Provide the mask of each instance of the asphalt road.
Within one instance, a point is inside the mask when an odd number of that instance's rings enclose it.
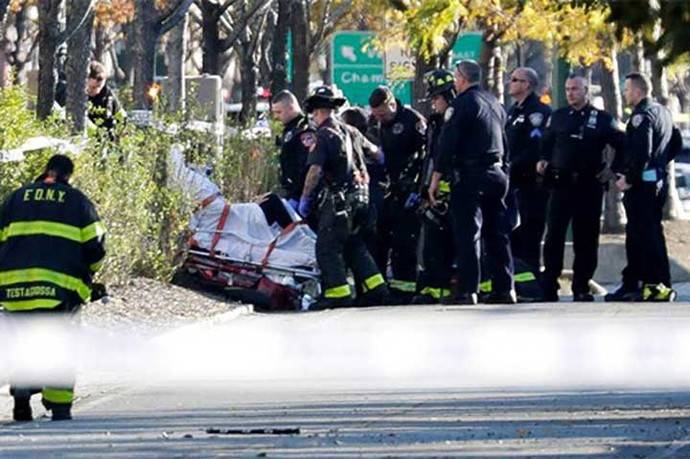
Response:
[[[4,422],[0,429],[0,457],[132,458],[137,457],[283,457],[306,458],[343,457],[690,457],[690,309],[688,304],[584,304],[562,303],[555,305],[520,305],[513,307],[418,307],[328,311],[319,313],[267,315],[255,314],[200,324],[160,336],[140,352],[141,362],[121,360],[89,372],[92,362],[83,358],[73,421],[53,422],[46,417],[25,425]],[[10,400],[5,391],[0,397],[0,421],[8,420]],[[111,357],[116,350],[103,348],[100,355]],[[117,347],[133,352],[120,342]]]

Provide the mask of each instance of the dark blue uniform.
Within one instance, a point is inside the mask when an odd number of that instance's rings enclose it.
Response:
[[[318,165],[322,167],[324,188],[319,198],[316,256],[321,271],[324,290],[324,301],[320,307],[342,306],[352,304],[352,292],[347,281],[348,267],[352,270],[359,290],[364,293],[375,292],[380,298],[387,294],[384,279],[378,270],[361,237],[359,229],[368,216],[366,196],[366,191],[363,199],[357,190],[366,189],[366,184],[357,184],[357,176],[363,166],[363,161],[354,150],[352,143],[352,135],[347,126],[331,117],[318,127],[316,148],[309,154],[308,165]]]
[[[389,258],[393,277],[388,281],[392,291],[402,303],[411,298],[416,289],[416,270],[417,266],[416,251],[419,228],[419,220],[414,209],[404,207],[410,193],[418,191],[418,180],[422,165],[425,142],[426,123],[423,117],[414,110],[403,106],[398,100],[398,109],[393,120],[388,123],[381,123],[379,127],[380,145],[385,154],[386,168],[390,183],[378,220],[377,230],[378,240],[378,252],[375,258],[381,272],[386,272]]]
[[[544,247],[544,261],[543,286],[546,299],[557,300],[558,280],[562,270],[566,236],[568,227],[572,221],[573,246],[575,258],[573,264],[573,292],[577,297],[589,295],[589,283],[596,269],[604,186],[597,176],[605,166],[602,154],[607,144],[621,152],[624,144],[624,134],[618,130],[613,116],[588,104],[579,110],[569,107],[559,109],[552,114],[543,138],[541,158],[550,162],[545,178],[550,188],[550,194],[547,213],[547,230]]]
[[[280,182],[283,190],[285,199],[299,201],[304,184],[307,170],[307,159],[309,150],[315,141],[315,131],[304,114],[300,114],[284,126],[282,135],[279,139],[279,145],[281,148],[279,159],[281,168]]]
[[[662,283],[667,287],[671,287],[670,269],[662,224],[662,210],[666,200],[668,190],[666,172],[666,166],[669,160],[669,146],[671,142],[673,127],[671,114],[665,107],[646,98],[636,105],[626,128],[627,150],[620,163],[619,172],[623,173],[632,187],[624,193],[623,201],[627,215],[626,236],[626,249],[628,265],[623,272],[623,286],[634,288],[640,283],[654,285]]]
[[[472,86],[457,97],[446,113],[446,120],[439,143],[439,162],[434,171],[452,176],[451,193],[451,212],[459,262],[459,295],[478,293],[480,278],[480,237],[484,238],[488,269],[495,293],[502,294],[513,290],[513,266],[509,240],[509,228],[505,215],[506,209],[505,198],[508,188],[508,178],[503,169],[503,159],[506,149],[503,131],[506,120],[505,111],[493,96],[480,90],[477,86]]]
[[[540,156],[540,146],[544,129],[551,114],[551,108],[540,101],[536,94],[532,93],[520,104],[516,103],[509,109],[506,130],[509,150],[510,178],[511,191],[516,195],[520,218],[520,226],[514,230],[511,236],[511,245],[514,257],[521,259],[535,272],[539,272],[541,247],[545,226],[548,195],[536,173],[536,165]]]

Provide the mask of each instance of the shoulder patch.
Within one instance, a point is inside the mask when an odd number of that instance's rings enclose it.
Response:
[[[426,130],[426,124],[423,120],[419,120],[416,124],[415,126],[418,133],[423,134],[421,135],[425,134]]]
[[[639,114],[637,114],[632,117],[631,122],[634,128],[637,128],[642,122],[644,118],[643,115]]]
[[[544,117],[542,113],[536,112],[529,115],[529,119],[531,124],[535,127],[540,127],[543,121]]]
[[[398,135],[402,133],[404,129],[404,125],[402,123],[398,122],[393,125],[392,130],[393,134]]]
[[[301,134],[300,139],[302,143],[305,147],[310,148],[315,145],[316,141],[316,136],[313,132],[309,131]]]
[[[450,120],[454,113],[454,108],[452,107],[448,107],[445,112],[444,115],[444,121],[446,122]]]

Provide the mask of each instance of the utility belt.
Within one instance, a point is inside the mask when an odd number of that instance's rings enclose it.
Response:
[[[476,158],[468,158],[458,159],[452,168],[461,172],[469,170],[474,170],[483,171],[495,167],[499,167],[503,165],[502,154],[496,153],[489,153]]]
[[[597,178],[596,173],[588,172],[579,172],[565,171],[553,168],[548,168],[545,173],[544,182],[545,186],[550,187],[559,187],[587,183],[594,183],[601,184]]]
[[[322,190],[318,199],[318,206],[320,210],[326,203],[332,203],[333,209],[336,216],[348,217],[358,212],[360,209],[365,208],[369,205],[369,193],[368,186],[364,185],[354,185],[345,187],[327,187]]]

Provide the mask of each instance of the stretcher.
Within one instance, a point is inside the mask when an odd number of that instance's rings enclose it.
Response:
[[[316,235],[284,200],[274,194],[267,194],[257,203],[228,203],[204,170],[185,164],[182,147],[172,146],[169,156],[171,171],[169,176],[176,186],[185,191],[198,205],[189,224],[191,232],[184,262],[174,279],[184,286],[219,289],[234,299],[254,304],[256,308],[270,311],[307,310],[320,295],[320,277],[315,254]]]

